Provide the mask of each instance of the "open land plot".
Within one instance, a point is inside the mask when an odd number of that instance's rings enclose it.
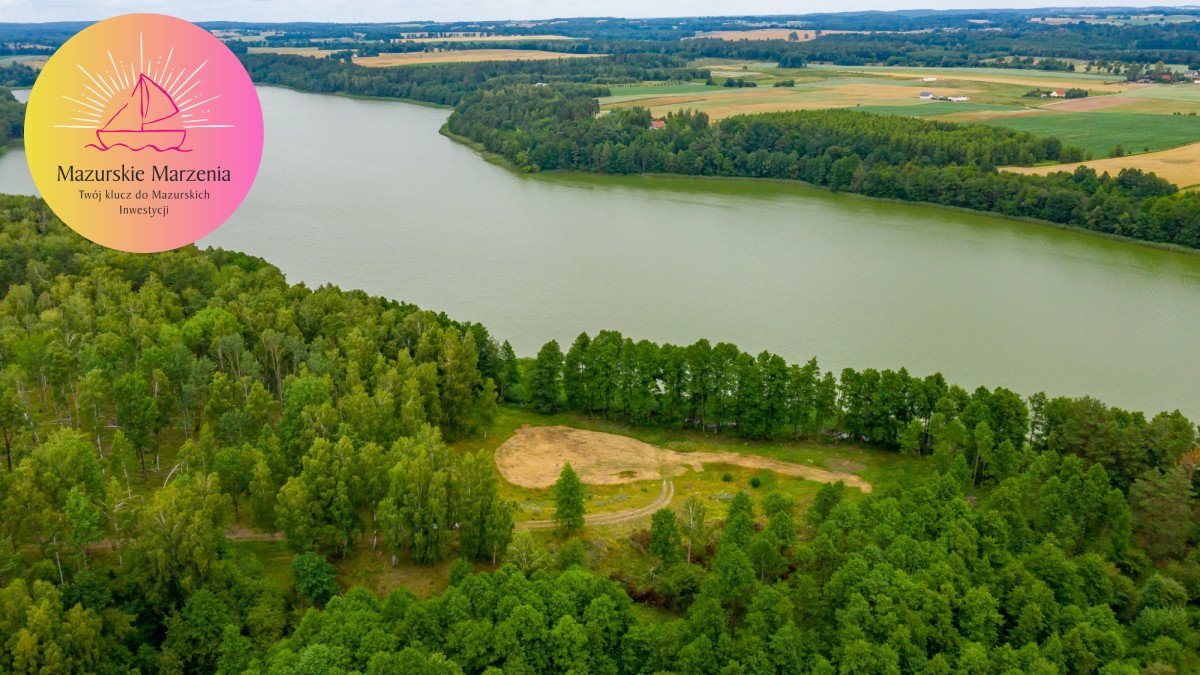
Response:
[[[355,58],[355,64],[371,67],[385,67],[437,63],[531,60],[548,60],[568,58],[584,58],[598,56],[593,54],[575,54],[537,50],[511,49],[466,49],[425,52],[389,53],[371,57]]]
[[[629,100],[600,99],[603,107],[617,107],[633,105],[649,108],[653,115],[660,116],[683,109],[690,109],[705,112],[714,120],[734,115],[792,110],[843,108],[859,106],[917,106],[917,88],[901,84],[863,82],[850,79],[846,81],[833,81],[799,84],[795,88],[762,86],[751,88],[728,88],[669,96],[639,97]],[[970,89],[956,89],[955,94],[969,95],[975,92]]]
[[[281,54],[286,55],[294,55],[321,58],[325,58],[338,50],[320,48],[316,47],[248,47],[249,53]]]
[[[1089,166],[1100,172],[1108,172],[1114,175],[1124,168],[1134,168],[1152,172],[1181,187],[1200,185],[1200,142],[1184,146],[1162,151],[1115,158],[1108,158],[1078,163],[1033,167],[1017,167],[1006,169],[1018,173],[1043,175],[1055,171],[1072,171],[1077,167],[1083,165]]]
[[[819,31],[788,28],[771,28],[765,29],[731,30],[705,32],[694,36],[698,38],[710,38],[730,41],[747,40],[757,41],[768,40],[790,40],[792,35],[796,35],[796,41],[808,41],[816,38]]]
[[[950,81],[987,82],[1025,86],[1046,89],[1080,87],[1099,92],[1113,93],[1136,90],[1141,86],[1124,82],[1121,78],[1110,75],[1017,69],[991,68],[971,68],[967,67],[951,68],[932,67],[928,68],[877,66],[845,66],[818,64],[811,64],[808,69],[920,79],[937,76],[938,82],[925,84],[943,86]]]
[[[1185,84],[1171,85],[1160,84],[1156,85],[1144,85],[1139,89],[1119,93],[1120,97],[1187,102],[1200,102],[1200,85],[1192,84]]]
[[[1107,158],[1116,145],[1121,145],[1127,153],[1151,152],[1173,148],[1200,141],[1200,118],[1183,115],[1156,115],[1152,114],[1098,111],[1091,113],[1056,113],[1050,112],[1002,117],[979,121],[1045,136],[1055,136],[1066,144],[1081,147],[1095,158]]]
[[[512,484],[532,488],[545,488],[553,485],[564,465],[570,463],[584,483],[595,485],[614,485],[665,478],[703,469],[704,464],[727,464],[752,469],[759,469],[818,482],[844,481],[847,485],[869,493],[871,485],[856,474],[760,456],[727,452],[681,452],[656,446],[630,437],[563,426],[528,426],[522,428],[495,451],[495,461],[502,476]]]
[[[581,40],[581,38],[550,34],[538,34],[534,35],[495,35],[473,36],[456,35],[445,37],[426,37],[408,38],[407,41],[422,43],[450,43],[473,42],[508,42],[537,40],[538,41],[560,41]]]
[[[1124,109],[1131,108],[1151,100],[1144,97],[1106,95],[1104,96],[1091,96],[1084,98],[1058,101],[1041,105],[1043,109],[1061,112],[1088,112],[1120,108]]]
[[[20,55],[18,56],[0,57],[0,65],[5,65],[15,63],[20,63],[39,71],[43,67],[50,57],[42,55]]]

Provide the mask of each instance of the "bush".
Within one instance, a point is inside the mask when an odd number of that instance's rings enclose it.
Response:
[[[721,480],[724,482],[731,482],[733,481],[733,477],[731,473],[727,472],[722,475]]]
[[[753,488],[758,488],[762,485],[761,477],[755,476],[750,479],[750,486]]]
[[[320,554],[309,552],[295,556],[292,566],[292,570],[296,588],[300,595],[312,605],[322,606],[339,591],[335,578],[334,568]]]

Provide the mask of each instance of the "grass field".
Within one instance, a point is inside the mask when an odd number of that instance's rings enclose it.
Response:
[[[527,60],[548,60],[566,58],[584,58],[598,55],[588,54],[573,54],[535,50],[511,49],[466,49],[429,52],[389,53],[371,57],[355,58],[355,64],[371,67],[385,67],[434,63]]]
[[[1071,171],[1081,165],[1087,165],[1101,172],[1106,171],[1114,174],[1125,168],[1136,168],[1152,172],[1182,188],[1194,187],[1200,184],[1200,142],[1167,150],[1117,158],[1108,158],[1074,164],[1013,168],[1008,170],[1028,174],[1044,174],[1055,171]]]
[[[6,65],[14,63],[22,63],[36,70],[40,70],[48,60],[50,56],[30,55],[22,55],[18,56],[14,56],[0,57],[0,65]]]
[[[1081,147],[1096,159],[1107,158],[1116,144],[1122,144],[1127,154],[1162,150],[1200,141],[1200,117],[1099,111],[1092,113],[1041,113],[990,119],[987,123],[1045,136],[1055,136],[1067,144]]]

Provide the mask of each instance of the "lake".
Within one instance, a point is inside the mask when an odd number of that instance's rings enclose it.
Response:
[[[577,333],[608,328],[660,342],[729,341],[751,352],[768,349],[796,362],[816,355],[824,368],[906,367],[917,375],[939,370],[964,387],[1004,385],[1020,392],[1096,396],[1112,404],[1153,412],[1178,408],[1200,419],[1200,256],[1162,251],[1031,223],[914,205],[884,203],[793,184],[666,178],[514,174],[437,133],[449,111],[395,102],[367,101],[262,88],[260,93],[266,118],[266,148],[258,180],[239,212],[201,244],[247,251],[281,267],[291,281],[363,289],[480,322],[527,357],[552,337],[567,347]],[[0,156],[0,192],[34,192],[20,151]]]

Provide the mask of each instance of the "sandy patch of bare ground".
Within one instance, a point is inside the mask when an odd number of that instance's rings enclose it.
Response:
[[[870,493],[872,485],[853,473],[829,470],[765,457],[728,452],[678,452],[658,447],[629,437],[562,426],[524,426],[496,450],[495,459],[499,471],[509,482],[522,487],[543,488],[553,485],[565,464],[569,462],[585,484],[610,485],[657,479],[678,475],[690,470],[701,471],[704,464],[726,464],[771,471],[781,474],[824,483],[842,481],[848,486]]]

